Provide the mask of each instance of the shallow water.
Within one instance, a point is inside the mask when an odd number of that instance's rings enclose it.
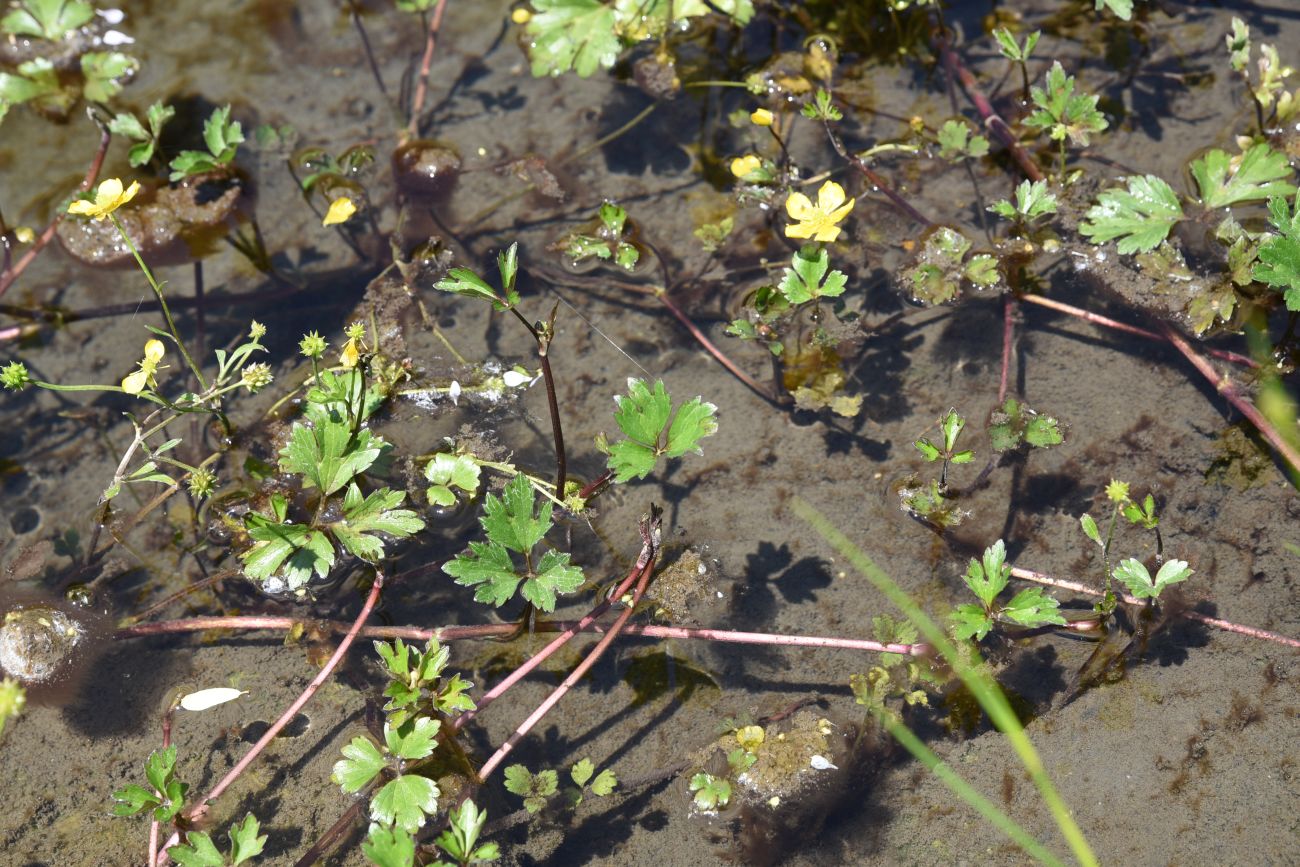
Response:
[[[700,211],[730,206],[725,159],[769,143],[763,129],[728,124],[728,112],[758,105],[741,89],[708,89],[662,102],[630,131],[586,152],[655,102],[615,75],[534,79],[498,4],[450,4],[431,70],[427,134],[458,149],[464,168],[452,192],[407,234],[446,234],[459,263],[489,271],[497,249],[520,242],[525,311],[538,320],[561,298],[553,355],[573,474],[589,480],[604,468],[592,437],[613,429],[612,400],[628,376],[661,376],[676,397],[701,395],[719,406],[720,431],[695,455],[599,498],[595,518],[568,525],[575,559],[609,581],[637,555],[636,518],[659,502],[670,556],[697,549],[715,581],[711,600],[689,612],[703,627],[863,638],[888,604],[788,508],[802,495],[934,612],[957,600],[966,556],[1001,536],[1017,565],[1096,584],[1099,570],[1077,517],[1104,512],[1103,486],[1116,477],[1158,497],[1165,550],[1196,568],[1185,595],[1220,618],[1300,637],[1295,494],[1276,462],[1262,461],[1249,489],[1211,474],[1234,413],[1175,351],[1025,304],[1019,314],[1011,391],[1068,426],[1064,445],[1005,462],[963,504],[973,517],[943,539],[899,510],[896,485],[910,473],[931,473],[910,444],[952,406],[969,416],[977,462],[954,470],[956,484],[971,484],[990,452],[980,428],[997,401],[1002,317],[995,296],[925,311],[908,305],[890,281],[920,230],[878,195],[861,198],[833,259],[851,278],[843,303],[867,336],[847,343],[848,391],[865,399],[856,419],[773,408],[716,365],[648,293],[659,272],[569,274],[548,245],[610,198],[624,204],[661,257],[676,300],[753,377],[770,380],[767,352],[722,334],[743,296],[762,283],[762,258],[783,264],[790,252],[754,206],[736,212],[737,234],[714,262],[691,236]],[[1092,645],[1053,635],[1007,645],[997,660],[1000,679],[1034,717],[1027,730],[1102,862],[1131,864],[1288,863],[1295,857],[1297,789],[1296,652],[1183,622],[1162,634],[1124,676],[1059,707]],[[210,788],[314,675],[321,651],[260,632],[115,642],[78,684],[9,724],[0,743],[0,847],[11,864],[130,864],[144,860],[146,823],[109,816],[110,793],[140,776],[167,702],[179,687],[239,686],[247,698],[177,722],[181,775],[198,791]],[[133,6],[127,22],[143,72],[119,99],[139,110],[155,99],[233,108],[247,131],[262,123],[294,128],[294,147],[374,144],[379,163],[365,176],[378,225],[391,230],[398,209],[387,164],[398,126],[366,63],[352,22],[331,3]],[[861,718],[846,684],[875,661],[859,653],[637,640],[622,641],[515,752],[524,765],[566,768],[585,756],[630,783],[675,765],[709,743],[727,719],[765,718],[813,696],[842,725]],[[1151,13],[1136,75],[1112,65],[1128,44],[1111,28],[1060,25],[1039,46],[1104,98],[1113,125],[1079,166],[1103,176],[1150,171],[1185,189],[1184,162],[1248,129],[1253,119],[1221,47],[1232,12],[1194,8]],[[203,260],[205,291],[249,299],[205,309],[207,345],[225,345],[256,319],[267,324],[278,383],[300,379],[296,341],[314,328],[340,346],[342,327],[387,259],[363,263],[302,201],[281,150],[248,148],[241,157],[266,247],[308,287],[287,299],[257,301],[276,288],[225,244]],[[29,392],[0,397],[9,435],[0,447],[0,536],[6,567],[38,539],[87,546],[98,497],[129,435],[127,399]],[[785,864],[1028,862],[920,767],[882,750],[814,839],[792,846]],[[362,731],[365,700],[380,681],[369,647],[359,647],[294,726],[215,808],[218,827],[253,810],[269,835],[264,864],[292,864],[351,802],[328,778],[341,746]],[[683,776],[584,803],[574,819],[518,824],[494,834],[512,864],[711,864],[737,857],[692,810]],[[97,136],[81,114],[60,127],[16,108],[0,127],[0,204],[9,223],[41,226],[85,169]],[[540,384],[515,403],[398,400],[381,426],[400,454],[428,452],[469,425],[542,474],[550,471],[549,421]],[[0,346],[0,364],[19,356],[44,380],[116,382],[130,367],[158,314],[145,312],[79,322]],[[914,61],[895,65],[842,59],[852,146],[902,136],[906,116],[937,123],[952,115],[941,70]],[[141,611],[203,574],[174,540],[192,541],[188,509],[171,503],[117,547],[108,594],[118,617]],[[1066,849],[1025,774],[997,733],[950,734],[933,718],[922,732],[946,761],[1059,854]],[[988,160],[968,174],[935,159],[878,164],[919,211],[978,235],[980,202],[1008,195],[1019,177]],[[136,271],[88,269],[51,245],[3,301],[83,308],[148,300]],[[422,284],[417,293],[461,355],[530,364],[532,347],[518,326]],[[496,620],[437,569],[391,586],[378,617],[389,623],[435,625]],[[1071,264],[1079,240],[1066,231],[1066,252],[1042,281],[1050,296],[1142,325],[1145,317],[1104,290],[1129,279],[1113,261],[1081,274]],[[481,716],[469,742],[485,758],[581,658],[570,649]],[[381,75],[394,97],[423,44],[417,20],[376,2],[362,15]],[[232,580],[159,615],[268,612],[344,619],[360,604],[350,588],[307,609],[269,605]],[[539,639],[456,645],[452,665],[484,689],[542,645]],[[982,3],[953,16],[968,36],[962,52],[990,92],[1018,86],[979,29]],[[419,380],[464,375],[444,345],[408,311],[403,339]],[[467,515],[402,553],[398,570],[443,560],[464,547]],[[554,164],[564,201],[529,192],[503,165],[533,153]],[[1295,64],[1296,18],[1280,10],[1246,20]],[[839,163],[812,124],[800,125],[789,146],[811,173]],[[239,400],[233,415],[256,432],[241,447],[273,454],[275,428],[252,425],[274,397]],[[186,262],[159,267],[170,294],[192,295],[194,268]],[[490,785],[484,802],[494,818],[518,809],[519,800]],[[758,33],[746,45],[798,49],[800,34]],[[57,588],[73,560],[53,553],[42,581]],[[120,141],[111,148],[103,177],[130,175]],[[353,839],[324,863],[364,864]],[[1131,530],[1125,554],[1151,556],[1150,540]],[[1058,4],[1015,4],[1035,23]],[[585,613],[593,594],[580,594],[562,613]],[[1243,352],[1244,340],[1227,334],[1214,344]]]

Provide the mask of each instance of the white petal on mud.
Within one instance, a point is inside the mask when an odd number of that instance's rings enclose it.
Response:
[[[812,768],[817,770],[838,769],[838,767],[832,763],[826,758],[820,755],[813,755],[810,760],[810,764]]]
[[[527,373],[513,369],[504,372],[502,376],[505,385],[510,388],[516,388],[531,381],[532,377]]]
[[[235,699],[248,693],[247,692],[231,688],[209,688],[185,695],[180,701],[179,706],[183,709],[195,712],[206,710]]]

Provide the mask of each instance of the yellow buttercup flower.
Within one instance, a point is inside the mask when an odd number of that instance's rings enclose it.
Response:
[[[770,110],[763,108],[759,108],[752,112],[750,116],[751,122],[758,126],[771,127],[774,121],[774,115]]]
[[[743,178],[753,172],[758,170],[762,166],[762,162],[760,158],[752,153],[744,156],[733,159],[730,164],[730,170],[733,175],[738,178]]]
[[[819,242],[834,242],[842,230],[838,225],[853,209],[856,200],[846,200],[845,190],[837,182],[827,181],[819,188],[817,201],[815,205],[802,192],[793,192],[786,200],[786,210],[795,223],[785,228],[785,235],[790,238],[815,240]]]
[[[75,215],[87,216],[97,221],[102,220],[135,197],[140,189],[139,181],[133,181],[129,188],[123,189],[122,180],[110,177],[101,183],[96,192],[94,201],[78,200],[69,203],[68,212]]]
[[[165,353],[165,347],[163,343],[155,338],[146,342],[144,349],[144,356],[138,363],[139,369],[123,379],[121,385],[122,389],[129,394],[138,395],[147,387],[153,388],[157,387],[155,375],[159,369],[159,364]]]
[[[356,206],[349,197],[343,196],[332,201],[321,225],[327,227],[344,223],[356,213]]]
[[[526,24],[532,19],[532,14],[530,10],[526,8],[520,7],[513,10],[510,17],[513,23],[520,25]]]

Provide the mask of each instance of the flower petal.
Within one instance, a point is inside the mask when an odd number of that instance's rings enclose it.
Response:
[[[333,200],[323,221],[322,225],[327,227],[344,223],[357,211],[356,206],[349,197],[343,196]]]
[[[795,192],[790,194],[786,201],[786,210],[791,218],[800,222],[817,218],[818,211],[806,195],[800,192]]]
[[[95,204],[101,208],[109,206],[118,200],[123,195],[123,185],[120,179],[116,178],[110,178],[103,181],[99,186],[95,194]]]
[[[787,237],[797,239],[810,239],[817,227],[814,223],[806,222],[799,222],[786,227],[784,232]]]
[[[824,225],[819,226],[816,234],[813,239],[819,242],[834,242],[842,230],[840,227],[828,223]]]
[[[144,389],[147,383],[149,371],[141,369],[126,376],[121,382],[121,387],[126,393],[134,395],[139,395]]]
[[[837,183],[833,181],[827,181],[819,188],[817,209],[829,215],[843,204],[846,198],[844,189]]]
[[[165,353],[165,346],[160,340],[154,339],[147,341],[144,347],[144,358],[156,363],[162,359]]]

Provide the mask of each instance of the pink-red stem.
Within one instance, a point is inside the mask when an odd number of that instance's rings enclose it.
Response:
[[[333,673],[359,634],[378,600],[384,581],[383,571],[376,570],[375,578],[361,610],[333,654],[322,669],[297,698],[268,729],[249,751],[203,798],[187,811],[187,818],[192,822],[200,821],[209,809],[209,804],[221,795],[248,767],[310,700]],[[179,832],[174,832],[164,847],[164,851],[179,841]]]
[[[1300,648],[1300,640],[1295,639],[1265,630],[1237,624],[1211,617],[1190,610],[1182,612],[1182,616],[1195,621],[1227,631],[1233,632],[1295,648]],[[1013,566],[1011,573],[1013,577],[1098,598],[1103,597],[1103,593],[1079,582],[1063,579],[1055,578],[1044,573]],[[1126,594],[1119,595],[1128,604],[1140,604],[1142,600]]]
[[[428,81],[436,43],[436,38],[440,28],[447,0],[439,0],[429,24],[416,90],[412,103],[408,127],[408,136],[413,139],[418,136],[420,112],[422,112],[428,89]]]

